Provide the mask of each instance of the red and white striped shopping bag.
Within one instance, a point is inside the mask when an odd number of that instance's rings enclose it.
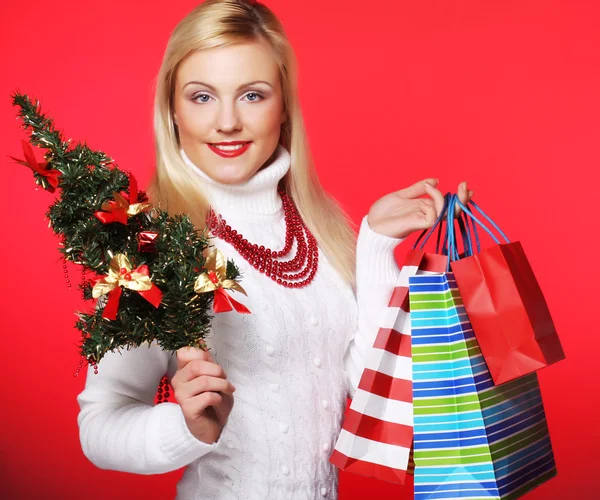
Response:
[[[408,278],[421,270],[442,272],[446,269],[447,258],[440,255],[425,253],[421,250],[412,250],[407,257],[382,319],[375,341],[366,358],[365,367],[339,436],[329,461],[341,470],[396,483],[404,484],[406,475],[410,470],[413,434],[412,371],[408,285]]]

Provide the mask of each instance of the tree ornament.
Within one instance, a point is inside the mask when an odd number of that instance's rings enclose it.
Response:
[[[48,166],[50,162],[37,162],[33,149],[29,143],[22,139],[21,141],[25,160],[20,160],[11,156],[9,157],[17,162],[30,168],[44,180],[41,184],[44,188],[53,193],[58,186],[59,181],[58,179],[61,174],[59,170],[49,168]]]
[[[245,291],[236,281],[226,278],[226,266],[225,259],[222,253],[219,249],[213,249],[207,258],[204,267],[205,271],[199,275],[194,284],[194,290],[199,294],[214,291],[213,310],[218,313],[231,311],[233,309],[240,313],[250,314],[250,312],[244,305],[234,300],[225,290],[230,289],[235,290],[247,295]]]
[[[111,260],[109,274],[97,280],[93,288],[92,293],[93,298],[97,298],[103,295],[108,295],[108,301],[103,312],[102,317],[112,320],[116,319],[120,299],[122,292],[122,287],[136,291],[156,308],[161,303],[162,292],[150,281],[148,266],[144,264],[132,269],[132,265],[126,255],[122,254],[116,254]]]
[[[105,212],[98,211],[93,214],[105,224],[116,222],[126,225],[129,217],[131,217],[148,210],[153,206],[149,203],[138,202],[138,195],[137,182],[132,173],[127,172],[130,183],[130,191],[129,200],[117,192],[113,193],[114,199],[103,203],[101,208]]]
[[[138,251],[141,253],[156,253],[156,242],[158,239],[158,232],[154,231],[143,231],[137,234],[138,246]]]

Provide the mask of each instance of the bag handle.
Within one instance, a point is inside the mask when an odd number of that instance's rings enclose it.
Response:
[[[448,260],[446,272],[450,272],[450,266],[451,262],[455,260],[459,260],[458,253],[456,246],[455,237],[455,229],[454,225],[455,215],[456,195],[452,195],[450,200],[448,209],[447,214],[447,232],[448,236],[447,243]]]
[[[491,230],[472,213],[460,200],[455,193],[450,201],[447,213],[447,222],[449,238],[448,249],[450,260],[459,260],[458,252],[456,248],[454,222],[455,218],[454,209],[456,205],[460,206],[468,222],[469,217],[473,225],[473,230],[477,236],[475,222],[482,227],[492,238],[496,244],[500,243],[499,239],[493,234]],[[511,243],[509,239],[502,231],[480,207],[474,201],[469,201],[467,205],[472,205],[498,232],[504,238],[507,243]],[[480,244],[478,236],[476,238],[478,251],[480,251]]]
[[[470,232],[467,229],[468,218],[464,217],[464,212],[461,216],[456,219],[460,230],[463,243],[463,247],[465,256],[469,256],[473,254],[472,244]]]
[[[480,253],[481,249],[480,241],[476,224],[470,221],[469,217],[466,215],[464,211],[462,213],[462,217],[464,218],[467,229],[469,236],[471,233],[471,223],[472,225],[472,229],[477,248],[477,252]],[[472,245],[471,247],[471,255],[473,255]]]
[[[510,243],[509,238],[505,234],[493,220],[474,202],[471,200],[468,204],[473,206],[491,225],[502,237],[506,243]],[[500,243],[498,239],[494,237],[491,232],[484,223],[483,223],[457,199],[457,201],[461,207],[470,217],[474,222],[476,222],[485,230],[490,234],[496,243]]]
[[[436,249],[435,251],[437,254],[448,255],[448,231],[444,229],[444,225],[447,224],[447,216],[449,203],[453,195],[449,192],[444,195],[444,204],[441,212],[433,226],[429,229],[424,230],[419,236],[413,246],[413,249],[423,249],[425,245],[437,227]],[[473,250],[471,238],[471,225],[468,218],[463,212],[462,216],[458,220],[465,251],[465,256],[469,256],[473,254]],[[480,243],[476,227],[473,223],[473,230],[478,250],[480,250]],[[442,232],[444,235],[444,240],[440,247]]]
[[[455,212],[457,202],[460,202],[457,195],[453,195],[450,201],[447,216],[448,236],[447,251],[449,255],[449,259],[447,269],[448,273],[450,270],[450,262],[462,258],[458,253],[458,246],[456,240],[456,231],[454,222],[457,222],[462,236],[464,253],[463,257],[468,257],[473,255],[473,249],[471,235],[471,226],[464,210],[459,217],[456,217]],[[477,246],[479,252],[480,248],[479,239],[475,224],[473,224],[473,228]]]

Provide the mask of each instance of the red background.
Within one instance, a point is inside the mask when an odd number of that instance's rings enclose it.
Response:
[[[454,190],[460,180],[468,180],[478,202],[512,238],[522,241],[549,304],[569,358],[539,374],[560,476],[528,495],[530,499],[595,498],[599,438],[594,397],[597,387],[594,358],[600,345],[597,322],[591,322],[600,275],[592,257],[598,256],[597,235],[600,87],[600,11],[596,1],[385,1],[371,3],[265,0],[281,18],[299,57],[301,98],[311,145],[322,181],[358,222],[378,197],[428,176],[440,177],[442,190]],[[151,113],[153,84],[170,31],[197,2],[127,1],[84,2],[76,1],[4,0],[1,10],[0,148],[3,177],[2,238],[2,346],[0,353],[3,387],[0,497],[7,498],[84,498],[91,499],[172,498],[180,472],[147,477],[97,469],[82,455],[78,437],[76,396],[84,386],[84,376],[72,377],[79,361],[73,311],[85,307],[75,288],[67,290],[57,240],[43,216],[54,195],[35,189],[30,170],[11,162],[6,155],[21,156],[20,138],[24,136],[9,96],[16,88],[38,100],[67,136],[108,153],[122,167],[132,169],[143,187],[153,168]],[[411,489],[342,472],[339,499],[412,498]],[[79,270],[69,263],[69,276],[77,284]],[[410,241],[397,248],[399,259]]]

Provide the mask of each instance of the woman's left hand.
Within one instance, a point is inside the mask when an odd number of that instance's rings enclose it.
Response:
[[[406,238],[414,231],[427,229],[432,227],[442,211],[444,203],[444,195],[436,187],[439,181],[434,178],[427,178],[409,187],[387,194],[375,202],[371,207],[368,214],[368,223],[372,230],[383,235],[395,238]],[[474,191],[468,190],[466,181],[459,184],[458,189],[458,197],[464,205],[471,199]],[[455,214],[460,215],[461,209],[457,205]],[[430,198],[421,198],[426,194]]]

